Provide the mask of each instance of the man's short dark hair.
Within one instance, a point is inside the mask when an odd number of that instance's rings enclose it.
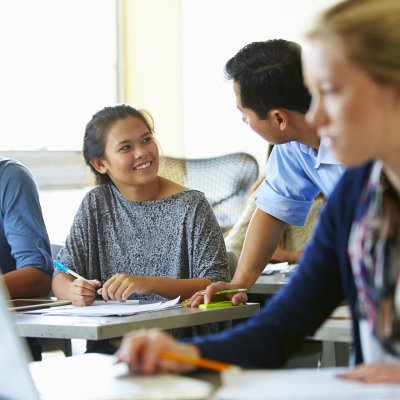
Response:
[[[279,107],[305,114],[309,108],[311,97],[303,81],[301,62],[301,47],[297,43],[280,39],[260,42],[254,42],[245,46],[232,58],[225,64],[225,74],[228,79],[232,79],[239,85],[242,105],[254,111],[261,119],[265,119],[269,111],[274,108]]]

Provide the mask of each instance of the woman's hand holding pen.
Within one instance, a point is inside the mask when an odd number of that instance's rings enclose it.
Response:
[[[137,276],[125,274],[117,273],[103,284],[102,288],[97,290],[97,293],[103,297],[106,301],[110,300],[114,300],[122,302],[126,301],[132,294],[136,293],[141,294],[146,293],[150,291],[149,286],[151,283],[151,277],[147,276]]]
[[[73,305],[78,306],[87,306],[93,304],[96,297],[96,292],[101,285],[101,282],[97,280],[92,280],[76,279],[71,282],[69,290],[70,291],[69,298],[72,302]]]
[[[194,366],[170,359],[163,356],[163,352],[172,353],[193,359],[198,359],[200,356],[199,350],[194,345],[182,344],[178,342],[170,336],[163,332],[156,330],[141,330],[125,336],[118,351],[115,354],[117,363],[122,362],[127,364],[133,373],[139,373],[147,375],[162,372],[169,372],[178,373],[189,372],[195,368]]]
[[[72,304],[76,306],[84,306],[91,305],[94,301],[96,297],[97,289],[101,286],[101,282],[97,280],[89,280],[85,278],[80,275],[75,271],[66,265],[65,265],[58,260],[54,259],[53,260],[54,265],[60,272],[61,270],[62,274],[58,274],[53,278],[53,282],[57,281],[67,283],[66,288],[67,294],[67,298],[72,301]]]

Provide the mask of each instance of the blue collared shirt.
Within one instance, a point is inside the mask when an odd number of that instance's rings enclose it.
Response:
[[[257,190],[256,195],[256,204],[259,209],[289,224],[300,226],[304,225],[315,196],[322,192],[327,198],[344,171],[344,167],[337,162],[334,157],[322,143],[318,150],[295,141],[275,146],[268,160],[266,168],[266,178]]]

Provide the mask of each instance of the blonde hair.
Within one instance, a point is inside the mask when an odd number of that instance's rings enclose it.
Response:
[[[330,41],[341,50],[346,58],[351,62],[362,67],[372,78],[383,83],[400,83],[400,0],[346,0],[331,7],[318,16],[307,35],[309,39],[318,38]]]

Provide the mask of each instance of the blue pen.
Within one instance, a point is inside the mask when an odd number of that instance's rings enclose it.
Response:
[[[94,285],[94,283],[84,278],[66,266],[58,261],[53,259],[53,262],[57,269],[67,274],[69,274],[73,276],[78,279],[82,279],[82,280],[86,281],[91,284]]]

